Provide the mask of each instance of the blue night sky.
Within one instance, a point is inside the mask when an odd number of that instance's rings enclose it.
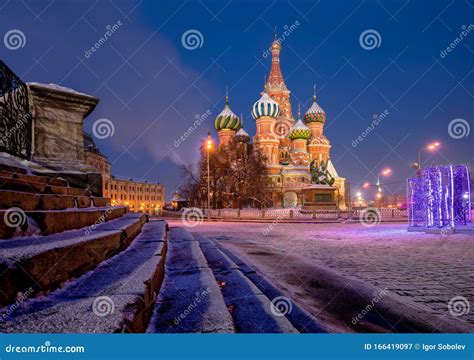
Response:
[[[212,128],[213,119],[224,107],[225,85],[229,86],[230,104],[233,111],[244,116],[244,127],[253,136],[255,128],[250,112],[252,104],[257,100],[270,66],[270,58],[262,55],[272,40],[275,25],[280,36],[286,26],[295,28],[282,42],[281,67],[287,86],[291,90],[294,117],[300,102],[303,113],[311,105],[313,84],[317,83],[319,103],[327,113],[326,134],[332,144],[331,157],[340,175],[347,178],[354,192],[365,181],[374,182],[378,173],[387,166],[393,169],[388,190],[395,193],[404,193],[404,180],[413,174],[410,164],[417,159],[419,148],[434,140],[442,142],[441,150],[431,158],[437,163],[468,163],[473,169],[474,129],[465,137],[457,140],[449,135],[448,126],[453,119],[464,119],[472,128],[474,84],[474,30],[469,33],[443,58],[440,53],[459,37],[463,27],[473,23],[474,1],[267,1],[47,1],[0,1],[0,33],[2,37],[11,29],[21,30],[27,39],[22,48],[11,50],[0,44],[0,57],[25,81],[60,84],[101,98],[98,107],[84,122],[89,133],[95,120],[109,118],[116,127],[113,136],[96,142],[112,164],[112,174],[164,182],[169,195],[180,183],[179,164],[197,162],[199,143]],[[191,29],[199,30],[203,37],[202,47],[192,50],[185,49],[181,41],[183,33]],[[380,46],[371,50],[362,49],[359,40],[360,33],[372,28],[380,34]],[[386,111],[389,115],[355,148],[352,142],[373,122],[373,115]],[[212,113],[183,143],[176,147],[174,143],[195,121],[195,114]],[[88,58],[84,54],[106,33],[106,27],[120,21],[121,25],[107,41]],[[428,162],[429,153],[423,152],[423,161]]]

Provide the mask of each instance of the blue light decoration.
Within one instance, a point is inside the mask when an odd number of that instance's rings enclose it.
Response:
[[[446,165],[429,167],[421,171],[418,177],[407,180],[407,200],[408,210],[409,230],[438,229],[455,229],[460,226],[472,225],[472,212],[470,199],[471,195],[469,170],[466,165]]]

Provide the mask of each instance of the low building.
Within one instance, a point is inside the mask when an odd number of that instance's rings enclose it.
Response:
[[[178,192],[176,192],[171,202],[171,208],[174,210],[180,210],[184,207],[187,207],[188,205],[188,201],[184,198],[180,196]]]
[[[130,211],[135,212],[143,212],[152,215],[159,215],[164,205],[164,187],[159,183],[153,183],[146,181],[138,181],[131,178],[129,179],[121,179],[112,175],[110,179],[110,197],[113,205],[124,205],[129,207]]]
[[[135,180],[132,178],[121,178],[110,174],[111,165],[106,155],[101,153],[90,134],[84,133],[84,150],[86,163],[92,166],[100,172],[102,176],[102,190],[103,196],[111,199],[112,205],[121,205],[128,206],[131,212],[143,212],[152,215],[159,215],[164,205],[164,186],[159,183],[155,183],[144,180]]]
[[[106,155],[102,154],[96,145],[91,135],[87,133],[84,133],[84,152],[85,160],[86,164],[90,165],[99,171],[102,177],[102,193],[104,197],[110,197],[110,171],[111,165]]]
[[[406,209],[407,202],[406,195],[393,194],[391,195],[383,195],[379,198],[376,199],[376,205],[380,208],[391,208]]]

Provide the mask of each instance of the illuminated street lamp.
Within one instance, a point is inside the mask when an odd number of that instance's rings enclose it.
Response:
[[[379,200],[382,198],[382,190],[380,180],[380,176],[389,176],[392,172],[393,171],[389,168],[385,168],[379,173],[377,177],[377,181],[376,186],[377,184],[377,190],[376,199]]]
[[[208,132],[207,145],[206,143],[207,159],[207,191],[207,208],[210,209],[210,151],[213,145],[210,132]]]
[[[432,152],[438,150],[441,145],[440,142],[435,141],[420,149],[419,148],[418,155],[418,163],[414,163],[413,166],[415,168],[419,171],[421,170],[421,154],[423,150],[426,150]]]
[[[383,171],[379,173],[377,177],[377,182],[376,184],[378,188],[378,191],[379,193],[383,191],[382,190],[380,184],[380,175],[387,176],[391,174],[392,170],[389,168],[385,168],[387,169],[381,170]]]

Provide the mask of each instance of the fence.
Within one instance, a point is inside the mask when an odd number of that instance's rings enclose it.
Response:
[[[26,84],[23,83],[18,76],[13,73],[4,62],[0,60],[0,150],[19,157],[28,159],[31,153],[32,130],[31,127],[32,115],[29,108],[28,99],[28,92]]]
[[[356,220],[363,214],[364,209],[354,209],[350,211],[330,210],[323,210],[307,211],[296,208],[283,208],[281,209],[268,209],[264,210],[254,209],[208,209],[202,210],[203,216],[215,219],[224,219],[257,220],[261,219],[272,220],[345,220],[351,219]],[[407,210],[393,209],[378,209],[381,221],[407,220]],[[177,217],[182,213],[164,211],[164,216]]]

